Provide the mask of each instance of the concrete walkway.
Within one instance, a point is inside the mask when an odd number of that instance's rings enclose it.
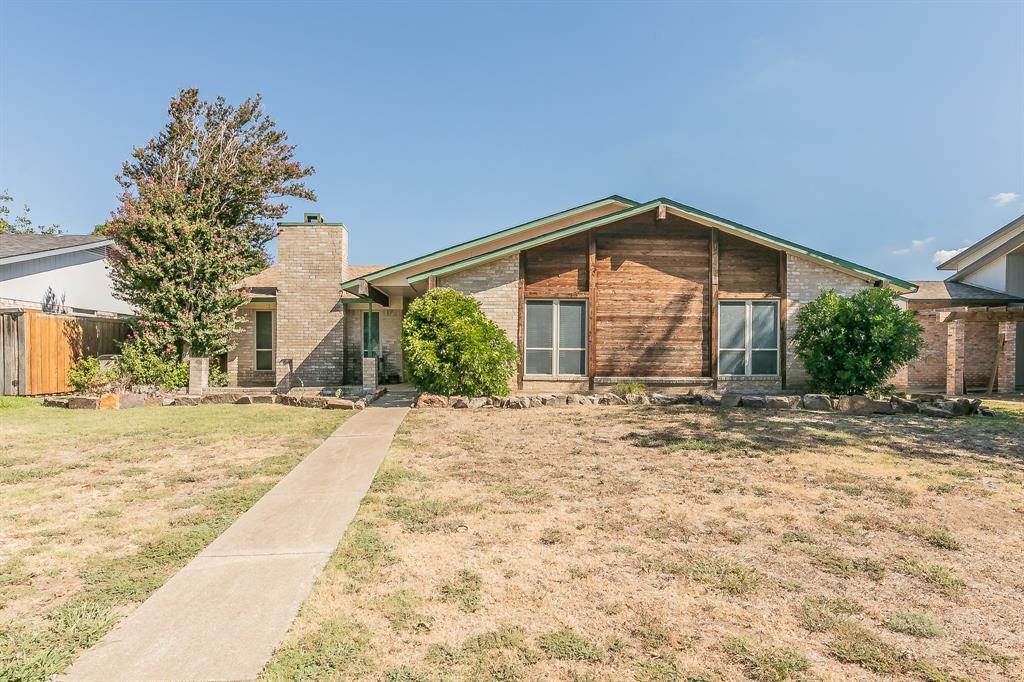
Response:
[[[298,611],[357,510],[408,409],[400,396],[382,400],[349,419],[211,544],[98,643],[79,657],[62,679],[78,681],[234,681],[255,679],[287,632]]]

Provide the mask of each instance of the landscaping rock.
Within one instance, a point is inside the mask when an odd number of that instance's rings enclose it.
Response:
[[[272,395],[258,395],[252,396],[252,402],[255,404],[274,404],[277,400],[277,396],[270,394]]]
[[[650,404],[650,399],[645,394],[632,393],[628,393],[623,398],[626,404],[634,405],[645,404]]]
[[[469,399],[469,408],[474,409],[478,409],[487,406],[489,402],[487,397],[476,397]]]
[[[300,398],[297,396],[287,395],[283,395],[278,398],[278,402],[283,405],[297,407],[300,403]]]
[[[569,394],[567,397],[567,404],[574,405],[580,405],[591,404],[588,396],[577,394]]]
[[[940,402],[948,403],[953,401],[936,401],[935,403],[929,404],[924,404],[920,406],[920,414],[931,417],[952,418],[958,416],[951,410],[938,406]]]
[[[516,396],[505,398],[503,406],[510,409],[525,409],[530,407],[530,401],[528,398]]]
[[[691,393],[684,395],[674,396],[676,404],[702,404],[703,394],[698,394]]]
[[[991,409],[983,407],[979,409],[979,415],[986,417],[994,417],[995,413]]]
[[[605,405],[625,405],[626,403],[625,399],[615,394],[609,393],[598,394],[598,404]]]
[[[298,405],[301,407],[321,409],[325,408],[327,399],[320,396],[300,396]]]
[[[69,399],[53,398],[45,398],[43,401],[43,405],[47,407],[68,408],[68,403]]]
[[[920,413],[920,405],[917,401],[906,399],[895,395],[890,397],[890,405],[895,413],[910,414]]]
[[[547,406],[559,406],[567,404],[567,396],[564,394],[556,394],[548,396],[544,396],[543,403]]]
[[[175,403],[175,398],[163,398],[161,402],[162,402],[162,406],[173,406]]]
[[[657,405],[672,405],[677,403],[682,396],[675,396],[657,393],[652,393],[649,398],[649,403]]]
[[[364,410],[367,404],[365,400],[361,399],[357,400],[353,403],[353,409],[358,410]]]
[[[351,400],[340,398],[326,398],[324,407],[327,409],[339,409],[350,410],[355,408],[355,402]]]
[[[745,395],[741,397],[740,404],[742,407],[763,409],[767,407],[767,398],[763,395]]]
[[[174,399],[173,405],[178,406],[196,406],[200,404],[201,400],[201,396],[193,396],[186,395],[182,396],[179,396]]]
[[[729,393],[722,395],[719,406],[728,408],[733,407],[737,407],[741,404],[742,396],[739,394],[734,394]]]
[[[766,396],[766,408],[771,409],[794,409],[800,406],[801,401],[801,397],[797,395],[778,395],[776,396]]]
[[[528,401],[530,407],[540,407],[545,405],[544,397],[540,396],[531,396],[523,398],[523,399]]]
[[[828,395],[822,394],[805,394],[802,398],[802,405],[804,409],[815,411],[831,411],[834,409],[832,401]]]
[[[712,394],[704,394],[700,396],[700,401],[702,405],[714,407],[721,406],[722,402],[722,397],[718,395]]]
[[[458,409],[468,409],[470,406],[468,398],[463,396],[454,396],[450,398],[450,407]]]
[[[99,395],[98,406],[97,404],[98,409],[119,409],[120,401],[120,394],[114,393],[107,393]]]
[[[202,404],[234,404],[242,395],[235,393],[212,393],[202,396]]]
[[[95,396],[72,396],[68,398],[68,408],[73,409],[90,409],[92,410],[99,409],[99,397]]]
[[[850,396],[840,396],[838,408],[840,412],[856,415],[885,414],[892,414],[894,411],[889,402],[872,399],[866,396],[860,395],[854,395]]]
[[[252,404],[253,402],[252,397],[248,395],[240,395],[234,402],[234,404]]]
[[[447,397],[435,394],[423,393],[418,396],[414,405],[417,408],[438,408],[447,407],[449,402]]]
[[[147,403],[147,396],[137,393],[123,393],[119,395],[118,409],[128,409],[144,407]]]

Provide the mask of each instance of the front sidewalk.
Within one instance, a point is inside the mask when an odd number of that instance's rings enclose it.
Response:
[[[299,609],[356,512],[408,409],[400,398],[381,403],[401,406],[372,406],[348,420],[219,537],[74,664],[62,679],[78,681],[134,681],[253,680],[257,677],[293,621]]]

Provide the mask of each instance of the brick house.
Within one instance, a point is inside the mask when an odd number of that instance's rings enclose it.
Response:
[[[920,289],[914,284],[664,198],[642,203],[614,195],[387,267],[348,264],[348,232],[344,224],[324,222],[319,214],[307,214],[302,222],[280,224],[278,264],[240,283],[252,299],[240,312],[245,322],[226,364],[230,383],[240,386],[273,386],[280,390],[402,381],[404,372],[400,345],[402,317],[410,301],[434,287],[450,287],[476,297],[486,315],[504,331],[519,350],[520,364],[515,382],[521,390],[579,390],[632,378],[654,386],[708,386],[767,390],[802,386],[807,377],[789,341],[799,307],[827,288],[847,295],[866,287],[885,287],[908,296]]]

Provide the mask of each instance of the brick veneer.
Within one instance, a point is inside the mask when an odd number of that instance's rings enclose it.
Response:
[[[404,374],[401,346],[401,328],[403,313],[402,308],[380,308],[374,305],[374,311],[379,313],[381,345],[385,378],[397,375],[401,378]],[[345,335],[346,351],[345,360],[344,383],[350,385],[361,385],[363,381],[362,372],[363,314],[369,308],[363,304],[346,306]]]
[[[946,382],[945,387],[945,392],[950,395],[962,393],[964,386],[965,334],[966,324],[963,320],[952,320],[947,323]]]
[[[791,340],[797,328],[796,316],[802,304],[816,299],[823,290],[832,289],[842,296],[849,296],[860,290],[872,287],[871,283],[805,259],[787,253],[787,306],[786,325],[787,329],[786,354],[787,387],[797,387],[805,385],[808,378],[805,368],[796,354],[795,348]]]
[[[519,256],[516,254],[441,278],[437,285],[452,288],[473,296],[480,304],[482,312],[507,334],[514,345],[518,343],[519,295],[518,291],[519,269]]]
[[[227,356],[227,371],[229,386],[273,386],[276,382],[276,374],[277,322],[276,303],[262,302],[260,303],[251,303],[239,309],[238,316],[242,318],[242,325],[234,337],[235,347]],[[268,310],[274,312],[272,330],[273,338],[272,369],[260,371],[255,370],[255,314],[256,310]]]
[[[1004,339],[1003,351],[1000,358],[997,391],[1001,393],[1007,393],[1016,391],[1017,377],[1015,376],[1016,364],[1017,340],[1018,336],[1016,323],[1010,322],[1000,322],[998,326],[998,332]]]
[[[295,386],[319,386],[340,385],[343,379],[344,347],[344,310],[340,302],[339,284],[343,281],[348,248],[347,228],[339,224],[305,224],[296,226],[281,226],[278,238],[278,259],[280,266],[278,277],[276,378],[278,386],[285,389]]]

